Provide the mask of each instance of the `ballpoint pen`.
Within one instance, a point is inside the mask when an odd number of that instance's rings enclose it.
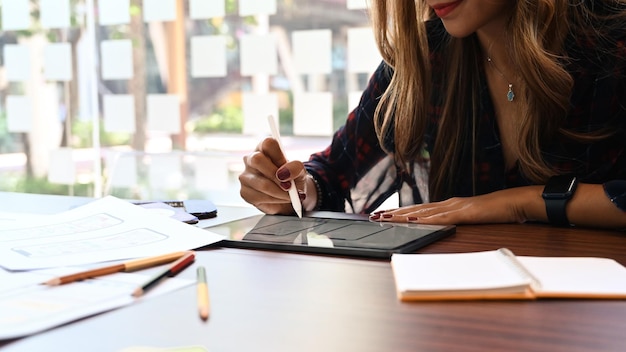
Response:
[[[167,277],[173,277],[179,273],[192,263],[194,262],[195,258],[195,254],[193,251],[189,251],[182,257],[176,261],[170,266],[165,270],[156,275],[149,280],[144,284],[133,291],[132,296],[137,297],[141,296],[150,289],[154,287],[159,282]]]
[[[299,218],[302,218],[302,206],[297,189],[296,188],[295,183],[292,179],[291,184],[289,191],[289,194],[292,205],[295,211]],[[272,136],[278,143],[280,149],[282,153],[286,156],[284,149],[281,142],[279,129],[276,121],[273,116],[269,115],[268,118],[269,123],[272,135]]]

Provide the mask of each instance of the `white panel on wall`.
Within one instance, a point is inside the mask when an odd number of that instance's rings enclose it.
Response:
[[[197,158],[194,163],[195,169],[195,188],[202,190],[224,190],[229,188],[228,171],[228,159],[216,157],[202,156]]]
[[[331,51],[332,43],[332,30],[324,29],[322,30],[294,31],[292,34],[294,64],[297,72],[305,74],[326,74],[331,73],[332,68],[331,61],[332,55]]]
[[[8,95],[6,99],[7,128],[9,132],[31,132],[33,125],[33,105],[30,99],[24,96]]]
[[[216,17],[221,17],[225,16],[225,0],[189,0],[189,15],[191,19],[206,19]]]
[[[277,73],[278,68],[276,44],[275,36],[269,34],[264,35],[243,35],[240,40],[240,70],[242,76],[248,76],[258,74],[264,74],[273,75]]]
[[[143,0],[143,13],[145,22],[162,21],[172,21],[176,19],[176,0]]]
[[[108,0],[104,1],[98,1],[98,16],[100,25],[109,25],[128,24],[130,21],[130,0]]]
[[[276,0],[239,0],[239,16],[262,15],[272,15],[276,13],[277,5]]]
[[[109,95],[103,95],[104,128],[108,132],[117,132],[134,133],[136,129],[135,118],[135,108],[134,97],[131,95]]]
[[[347,68],[348,72],[359,73],[373,73],[380,63],[382,59],[377,47],[373,33],[371,28],[353,28],[348,29],[347,58],[348,63]]]
[[[300,93],[294,96],[294,119],[293,126],[295,135],[324,136],[330,136],[333,132],[333,116],[332,93],[328,92],[321,92],[317,93]]]
[[[152,189],[181,189],[183,177],[182,174],[182,161],[180,155],[172,154],[161,154],[159,155],[153,155],[150,157],[149,174],[149,184]]]
[[[270,115],[277,117],[279,112],[278,103],[278,98],[275,93],[263,94],[243,93],[242,98],[242,107],[244,119],[243,134],[254,135],[268,135],[270,131],[267,118]]]
[[[70,28],[70,0],[40,0],[40,21],[43,28]]]
[[[6,44],[4,46],[4,59],[6,78],[9,81],[26,81],[30,79],[31,75],[32,64],[30,48],[24,45]]]
[[[191,77],[223,77],[227,75],[227,65],[226,48],[227,44],[225,36],[217,35],[213,36],[195,36],[191,38]]]
[[[30,8],[29,0],[2,0],[2,29],[6,31],[13,30],[24,30],[29,29],[31,25]]]
[[[109,157],[107,163],[110,168],[110,185],[116,187],[125,187],[130,188],[136,186],[138,182],[137,173],[137,162],[135,154],[131,153],[127,154],[122,153],[120,154],[114,154]]]
[[[70,185],[75,183],[76,178],[75,173],[76,173],[73,155],[73,150],[70,148],[59,148],[59,149],[52,151],[50,157],[50,162],[48,174],[48,181],[52,183]]]
[[[355,109],[358,105],[360,101],[361,97],[363,93],[362,91],[357,91],[355,92],[350,92],[348,95],[348,111],[350,112]]]
[[[178,95],[158,94],[147,95],[147,129],[150,131],[157,131],[166,132],[172,134],[178,134],[181,130],[180,101]]]
[[[348,9],[366,9],[368,8],[368,4],[367,0],[347,0],[347,2],[346,4]]]
[[[68,81],[72,80],[72,64],[71,45],[68,43],[49,43],[44,49],[44,66],[43,68],[44,76],[47,80],[56,81]]]
[[[133,59],[132,44],[131,40],[105,40],[101,42],[101,62],[102,78],[106,80],[127,79],[131,79],[134,73],[133,68]]]

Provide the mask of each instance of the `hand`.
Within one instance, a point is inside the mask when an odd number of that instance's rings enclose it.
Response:
[[[294,214],[288,193],[292,179],[295,183],[302,201],[306,198],[306,171],[302,162],[298,161],[287,162],[276,140],[272,138],[265,138],[257,147],[254,152],[244,157],[245,170],[240,174],[239,179],[241,185],[240,194],[243,199],[265,213],[270,214]]]
[[[491,223],[504,223],[523,222],[528,220],[523,209],[524,204],[529,204],[538,196],[537,191],[527,187],[513,188],[473,197],[456,197],[443,201],[402,207],[397,209],[374,213],[369,218],[374,221],[405,222],[424,224],[468,224]]]

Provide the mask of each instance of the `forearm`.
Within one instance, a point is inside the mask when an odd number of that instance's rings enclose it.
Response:
[[[566,205],[566,212],[570,223],[579,226],[585,226],[601,228],[626,228],[626,212],[622,211],[614,204],[607,197],[601,184],[583,184],[579,184],[573,197]],[[548,222],[545,203],[542,197],[543,186],[530,186],[523,188],[524,195],[521,197],[522,201],[522,217],[529,221],[535,221]]]

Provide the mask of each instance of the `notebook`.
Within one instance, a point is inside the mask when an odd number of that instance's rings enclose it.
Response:
[[[391,261],[398,297],[402,301],[419,300],[503,299],[570,298],[601,299],[626,299],[626,268],[613,259],[592,257],[547,257],[515,256],[509,249],[504,248],[496,250],[479,252],[426,254],[393,254]]]
[[[379,222],[372,222],[367,215],[332,212],[306,212],[302,219],[295,216],[269,215],[260,215],[223,225],[226,231],[222,232],[214,228],[210,229],[228,237],[217,245],[230,247],[249,248],[325,254],[389,259],[393,253],[410,253],[429,244],[454,234],[456,227],[452,225],[441,226]]]

